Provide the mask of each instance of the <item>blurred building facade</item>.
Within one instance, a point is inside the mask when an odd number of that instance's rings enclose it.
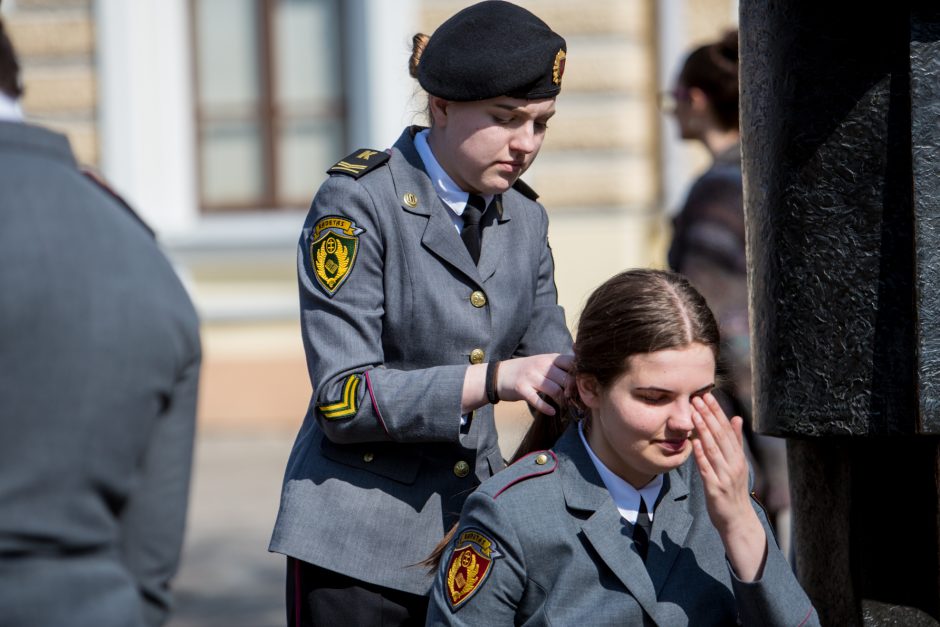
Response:
[[[452,0],[3,0],[2,13],[22,59],[26,119],[66,132],[80,161],[98,168],[154,229],[189,287],[202,316],[205,359],[199,416],[203,429],[297,428],[310,396],[300,337],[295,272],[295,246],[306,209],[328,166],[357,147],[389,147],[406,124],[423,123],[424,98],[406,70],[412,34],[428,32],[469,1]],[[568,57],[563,91],[541,156],[525,177],[549,210],[560,297],[572,324],[586,295],[612,273],[629,266],[662,266],[670,215],[695,172],[705,166],[706,157],[677,139],[674,126],[657,109],[657,92],[668,89],[688,47],[713,37],[737,22],[736,0],[595,0],[588,5],[567,0],[519,0],[568,39]]]

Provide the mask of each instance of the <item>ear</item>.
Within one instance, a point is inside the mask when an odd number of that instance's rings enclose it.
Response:
[[[429,108],[431,120],[433,126],[442,127],[446,126],[448,111],[449,106],[451,102],[443,98],[431,95],[429,98]]]
[[[589,409],[597,409],[600,405],[600,386],[594,375],[584,374],[577,374],[576,381],[579,395],[582,403]]]
[[[698,111],[706,111],[710,105],[708,97],[702,89],[697,87],[690,87],[687,91],[691,109]]]

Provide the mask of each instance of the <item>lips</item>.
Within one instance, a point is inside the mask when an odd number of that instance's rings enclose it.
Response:
[[[510,171],[515,171],[520,170],[524,167],[524,162],[518,161],[501,161],[497,163],[504,168]]]
[[[669,453],[681,453],[685,448],[688,440],[685,437],[680,439],[670,439],[657,441],[657,444]]]

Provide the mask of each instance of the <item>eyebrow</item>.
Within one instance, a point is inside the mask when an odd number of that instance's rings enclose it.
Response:
[[[505,111],[515,113],[524,111],[524,108],[521,106],[517,106],[506,104],[494,103],[493,106],[497,108],[505,110]],[[547,118],[552,116],[557,112],[553,109],[547,114]],[[539,116],[532,116],[537,118],[541,116]]]
[[[675,391],[654,386],[647,386],[634,388],[636,390],[661,392],[666,393],[673,393]],[[710,383],[697,390],[692,393],[693,396],[703,394],[711,391],[716,387],[715,383]]]

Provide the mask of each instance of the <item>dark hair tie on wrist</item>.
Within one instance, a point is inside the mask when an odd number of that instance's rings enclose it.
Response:
[[[500,361],[492,361],[488,363],[485,378],[485,388],[487,399],[490,404],[497,404],[500,400],[496,387],[496,380]]]

